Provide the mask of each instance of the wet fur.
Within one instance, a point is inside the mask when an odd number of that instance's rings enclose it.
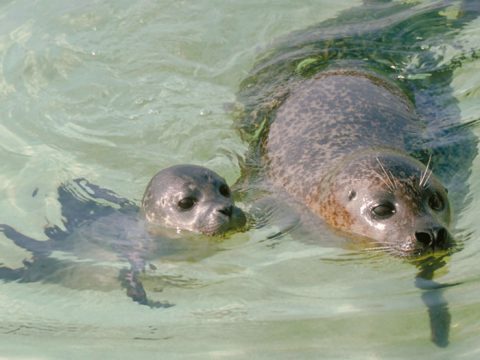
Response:
[[[453,210],[459,213],[470,201],[468,183],[472,161],[477,154],[477,139],[467,124],[460,124],[460,112],[450,86],[454,70],[468,59],[462,53],[448,64],[441,64],[444,55],[430,52],[429,48],[450,41],[460,29],[480,15],[480,3],[475,0],[433,2],[423,5],[410,2],[374,1],[364,1],[364,6],[344,11],[335,18],[285,36],[261,55],[250,74],[242,83],[238,97],[245,111],[238,125],[242,138],[250,143],[250,151],[243,168],[243,175],[237,186],[246,193],[279,192],[282,188],[307,205],[322,203],[318,211],[335,228],[352,227],[352,216],[341,209],[335,199],[321,201],[324,193],[319,187],[328,185],[328,174],[342,170],[345,165],[343,160],[369,147],[394,150],[423,163],[410,183],[413,192],[427,189],[434,175],[450,190]],[[443,258],[420,259],[415,265],[420,269],[414,284],[423,291],[422,298],[427,308],[430,319],[432,341],[441,348],[448,345],[451,316],[442,294],[444,286],[433,281],[434,271],[446,264]],[[391,191],[397,191],[400,186],[383,160],[378,159],[366,170],[373,186],[384,186]],[[390,100],[378,95],[362,93],[361,83],[368,81],[379,86]],[[378,117],[389,122],[386,128],[373,117],[363,118],[357,114],[377,114],[375,103],[382,103],[388,114]],[[460,5],[459,17],[450,20],[440,12],[451,5]],[[390,252],[390,244],[364,247],[370,251]],[[341,122],[329,121],[331,111],[343,115]],[[350,99],[361,98],[361,109],[352,108]],[[331,79],[320,86],[309,86],[321,77]],[[319,113],[327,122],[304,120]],[[414,58],[421,67],[409,66]],[[472,50],[472,59],[478,55]],[[352,114],[355,122],[347,118]]]

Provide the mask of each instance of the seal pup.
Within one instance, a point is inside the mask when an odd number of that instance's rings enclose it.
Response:
[[[246,217],[242,210],[235,206],[230,189],[224,179],[214,172],[202,166],[188,165],[177,165],[162,170],[153,177],[147,186],[142,201],[142,211],[152,231],[161,231],[166,228],[172,228],[181,231],[188,231],[210,235],[222,234],[231,229],[238,229],[245,225]]]
[[[7,224],[0,224],[0,230],[18,246],[32,253],[32,258],[24,261],[24,267],[12,269],[7,267],[0,267],[0,278],[6,281],[34,282],[56,277],[51,274],[69,268],[71,264],[51,256],[54,251],[69,253],[81,258],[85,249],[96,256],[102,251],[107,252],[110,260],[117,258],[128,262],[129,266],[120,270],[119,279],[128,296],[139,304],[155,307],[168,307],[173,305],[162,301],[153,301],[149,299],[139,277],[145,269],[148,260],[155,256],[166,256],[183,250],[181,240],[200,234],[208,236],[222,236],[228,231],[240,230],[246,225],[246,217],[243,211],[235,205],[230,189],[223,178],[214,172],[204,167],[192,165],[177,165],[162,170],[156,174],[148,184],[140,207],[130,200],[121,197],[113,192],[90,183],[84,179],[75,179],[74,183],[78,189],[62,184],[58,189],[58,199],[61,205],[63,229],[56,225],[49,225],[43,230],[48,239],[42,241],[31,238],[19,232]],[[89,255],[85,257],[91,259],[96,257]]]

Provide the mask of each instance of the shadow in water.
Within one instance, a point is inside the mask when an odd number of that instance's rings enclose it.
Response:
[[[451,320],[451,316],[447,300],[443,296],[446,288],[458,285],[461,283],[443,284],[433,281],[435,271],[440,269],[447,264],[445,256],[438,257],[432,256],[417,262],[416,265],[419,271],[415,279],[415,286],[423,291],[422,296],[422,300],[427,308],[430,323],[431,333],[431,339],[434,344],[440,347],[447,347],[449,343],[449,336]]]

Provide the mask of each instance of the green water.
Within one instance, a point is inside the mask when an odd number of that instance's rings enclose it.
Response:
[[[362,1],[165,1],[16,1],[3,1],[0,7],[0,157],[0,220],[35,238],[44,239],[43,228],[46,224],[62,224],[56,190],[59,184],[81,176],[138,202],[150,177],[159,169],[176,163],[194,163],[212,168],[233,184],[240,174],[238,159],[248,150],[232,127],[232,116],[224,109],[233,102],[239,85],[253,65],[259,50],[277,37],[331,17]],[[443,292],[452,316],[449,347],[442,349],[431,343],[428,315],[413,281],[417,270],[401,260],[379,255],[352,254],[340,248],[311,244],[288,236],[279,241],[266,239],[272,228],[253,230],[226,240],[219,252],[196,261],[158,260],[145,277],[145,286],[152,298],[176,304],[169,309],[152,309],[132,303],[116,281],[116,264],[93,270],[88,264],[69,270],[57,283],[0,283],[0,359],[232,358],[445,359],[477,359],[480,353],[480,266],[476,258],[480,253],[478,214],[480,210],[480,159],[475,160],[470,179],[471,202],[456,217],[458,230],[468,239],[462,248],[435,277],[441,283],[462,283]],[[465,124],[480,117],[480,61],[471,59],[455,71],[453,86]],[[455,54],[457,43],[480,49],[480,20],[476,20],[463,29],[454,41],[445,44],[448,52]],[[18,268],[29,255],[3,236],[0,240],[0,264]],[[100,274],[101,283],[87,279]],[[480,137],[480,127],[471,128]]]

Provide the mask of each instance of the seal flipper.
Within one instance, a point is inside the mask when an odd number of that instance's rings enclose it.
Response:
[[[152,301],[148,299],[146,292],[139,278],[140,273],[132,269],[125,269],[120,270],[119,278],[121,282],[122,287],[126,289],[127,295],[129,297],[134,301],[142,305],[146,305],[152,308],[166,308],[174,306],[174,305],[167,302]]]
[[[49,256],[53,249],[54,240],[39,241],[29,237],[17,231],[12,227],[8,225],[4,224],[0,224],[0,231],[4,233],[6,237],[14,242],[18,246],[38,256]]]
[[[148,301],[147,296],[142,284],[138,278],[138,271],[131,269],[124,268],[120,271],[119,278],[123,287],[126,289],[127,295],[129,297],[134,301],[142,305],[148,305]]]
[[[140,272],[132,267],[129,269],[125,268],[120,271],[119,278],[121,282],[122,287],[126,289],[127,296],[131,298],[134,301],[142,305],[146,305],[152,308],[166,308],[174,306],[174,305],[167,302],[153,301],[149,300],[147,296],[146,292],[139,278]]]
[[[25,269],[23,268],[12,269],[7,267],[2,266],[1,268],[0,266],[0,279],[1,279],[7,282],[16,281],[21,280],[24,276]]]
[[[7,238],[11,240],[19,247],[32,253],[32,258],[23,260],[23,267],[18,268],[0,267],[0,279],[7,282],[14,281],[24,282],[28,283],[42,281],[49,281],[50,276],[60,269],[65,267],[65,262],[49,256],[55,250],[61,250],[65,243],[58,241],[54,238],[42,241],[31,238],[19,232],[9,225],[4,224],[0,224],[0,230]],[[45,229],[45,234],[49,235],[49,232],[55,233],[56,227],[52,226]]]

